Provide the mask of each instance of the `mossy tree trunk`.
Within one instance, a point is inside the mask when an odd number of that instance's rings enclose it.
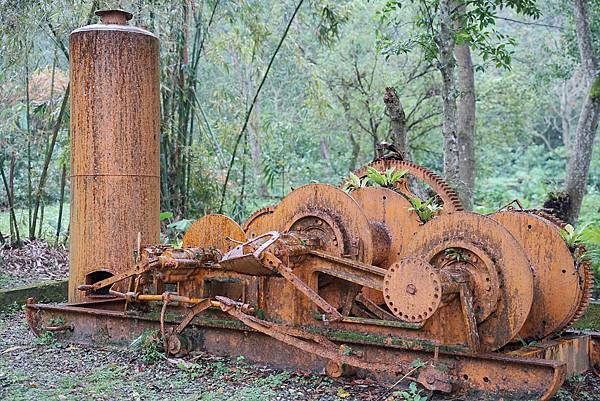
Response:
[[[566,216],[571,224],[575,224],[578,219],[584,195],[586,191],[594,140],[596,135],[600,113],[600,77],[598,73],[598,64],[593,48],[587,2],[586,0],[574,0],[574,6],[575,26],[581,61],[581,66],[589,89],[580,113],[571,154],[568,163],[565,190],[570,199],[570,207]]]

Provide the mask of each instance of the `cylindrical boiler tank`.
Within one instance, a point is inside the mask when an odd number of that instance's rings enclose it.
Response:
[[[159,151],[160,119],[159,74],[159,45],[157,37],[148,31],[127,24],[133,15],[120,10],[108,10],[95,13],[102,18],[100,23],[83,27],[72,32],[70,36],[71,128],[71,197],[69,302],[77,302],[85,299],[85,295],[76,288],[81,284],[91,284],[132,267],[139,233],[143,244],[159,243],[160,221]]]

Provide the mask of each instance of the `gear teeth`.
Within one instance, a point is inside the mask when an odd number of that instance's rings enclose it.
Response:
[[[585,261],[580,265],[580,269],[583,269],[583,277],[584,281],[583,286],[583,292],[581,300],[575,313],[573,317],[569,323],[565,327],[565,329],[569,328],[579,320],[583,315],[586,311],[589,306],[591,299],[593,291],[595,280],[591,262]]]
[[[367,168],[370,167],[382,172],[391,167],[406,170],[414,176],[424,182],[441,198],[444,203],[444,211],[448,212],[463,211],[464,209],[457,193],[446,181],[434,172],[426,168],[411,162],[390,159],[378,160],[371,163],[360,168],[353,173],[362,178],[366,175]]]
[[[258,217],[263,215],[266,214],[272,214],[275,209],[276,205],[270,205],[268,206],[267,206],[257,210],[249,216],[247,220],[243,223],[242,227],[244,231],[245,232],[246,232],[248,227],[251,223],[254,220]]]

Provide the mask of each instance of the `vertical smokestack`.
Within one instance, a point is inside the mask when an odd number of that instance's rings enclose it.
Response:
[[[70,258],[69,302],[82,301],[86,296],[75,288],[81,284],[89,284],[131,268],[139,231],[142,243],[158,243],[160,226],[159,157],[159,45],[157,37],[148,31],[127,25],[133,14],[119,10],[96,11],[101,18],[101,23],[82,27],[72,32],[70,36],[71,122],[71,189]]]

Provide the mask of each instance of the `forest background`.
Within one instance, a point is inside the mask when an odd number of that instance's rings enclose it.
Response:
[[[492,212],[518,198],[524,207],[560,206],[564,217],[589,244],[596,271],[600,270],[600,150],[596,135],[600,105],[600,85],[597,60],[600,55],[600,1],[434,0],[399,1],[395,0],[293,1],[252,0],[106,1],[0,1],[0,241],[7,244],[34,237],[60,242],[68,240],[69,176],[69,105],[68,34],[75,28],[98,21],[92,11],[105,8],[123,8],[135,14],[131,24],[147,28],[159,37],[161,44],[161,206],[166,241],[184,231],[193,219],[210,212],[225,212],[240,222],[258,208],[274,204],[294,188],[310,182],[341,183],[349,172],[376,158],[380,142],[392,143],[404,156],[445,176],[459,192],[465,206],[479,212]]]

